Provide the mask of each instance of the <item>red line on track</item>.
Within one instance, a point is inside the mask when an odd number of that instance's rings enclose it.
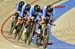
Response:
[[[65,6],[56,6],[53,8],[65,8]]]

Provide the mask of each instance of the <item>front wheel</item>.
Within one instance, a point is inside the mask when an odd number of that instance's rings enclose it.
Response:
[[[44,41],[43,48],[46,49],[48,43],[48,39],[46,38],[44,38],[43,43]]]
[[[19,33],[22,26],[18,26],[18,27],[15,32],[14,37],[15,38],[20,35],[19,34]]]
[[[48,42],[48,28],[46,28],[43,41],[44,42],[43,47],[45,49],[46,49]]]
[[[30,25],[29,27],[28,25],[27,30],[25,33],[25,37],[24,42],[26,43],[30,35]]]

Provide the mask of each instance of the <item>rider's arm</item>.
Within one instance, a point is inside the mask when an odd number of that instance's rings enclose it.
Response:
[[[45,16],[46,12],[46,5],[43,9],[42,19],[46,19],[45,18],[46,14]]]
[[[46,14],[45,16],[46,12],[46,5],[43,9],[42,18],[41,24],[45,23],[45,21],[44,21]]]
[[[54,13],[55,15],[55,10],[53,8],[53,11],[51,15],[50,25],[56,26],[57,25],[53,24],[54,19],[55,21]]]
[[[33,5],[30,9],[29,14],[30,19],[32,16],[32,14],[34,10],[32,9],[34,9]]]
[[[53,22],[55,20],[54,13],[55,15],[55,10],[53,8],[53,12],[51,14],[51,21]]]
[[[22,10],[19,14],[20,17],[23,17],[23,13]]]
[[[26,4],[24,4],[21,11],[19,15],[21,17],[23,17]]]

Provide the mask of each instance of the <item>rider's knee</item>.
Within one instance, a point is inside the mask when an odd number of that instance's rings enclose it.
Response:
[[[18,19],[17,23],[15,24],[17,25],[21,24],[22,20]]]

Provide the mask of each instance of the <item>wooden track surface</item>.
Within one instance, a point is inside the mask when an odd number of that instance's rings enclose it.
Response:
[[[75,27],[74,29],[75,25],[75,13],[74,15],[75,11],[75,7],[73,8],[64,14],[55,22],[56,26],[57,27],[52,27],[52,33],[55,37],[64,42],[75,45]]]

